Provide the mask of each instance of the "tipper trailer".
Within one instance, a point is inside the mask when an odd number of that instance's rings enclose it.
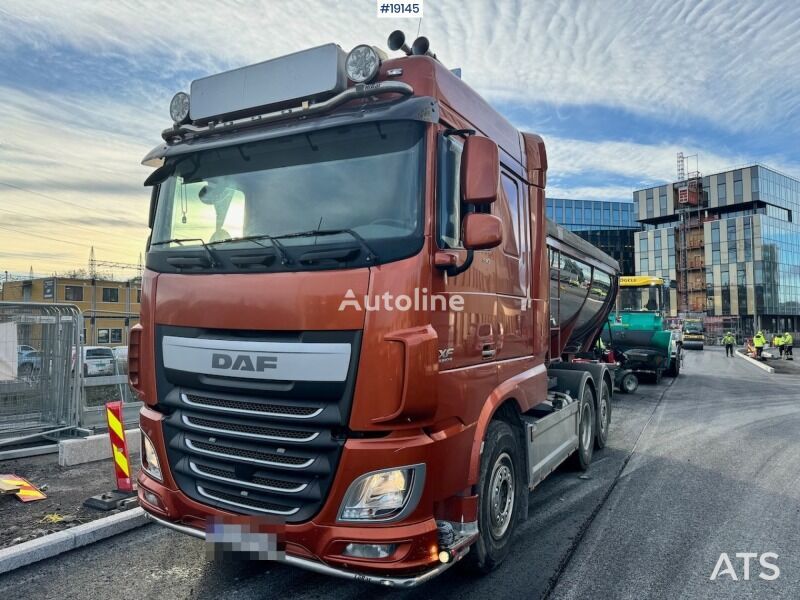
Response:
[[[540,136],[519,132],[464,82],[432,56],[423,37],[410,50],[395,31],[389,45],[410,55],[389,60],[375,47],[358,46],[346,54],[334,43],[192,82],[190,94],[177,94],[170,106],[173,125],[142,162],[157,167],[145,184],[153,186],[140,324],[131,331],[129,381],[144,403],[141,413],[143,467],[138,479],[139,502],[158,523],[229,548],[249,551],[313,571],[390,586],[411,587],[434,577],[469,553],[479,569],[489,571],[508,555],[514,531],[527,514],[528,492],[567,458],[587,469],[594,449],[606,444],[611,414],[612,377],[607,364],[570,362],[592,348],[617,296],[618,265],[613,258],[545,219],[546,152]]]

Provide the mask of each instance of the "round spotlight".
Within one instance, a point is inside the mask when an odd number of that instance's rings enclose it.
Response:
[[[449,551],[445,550],[443,550],[438,553],[438,558],[440,562],[444,564],[449,563],[452,557]]]
[[[173,121],[178,124],[181,124],[189,120],[190,98],[188,94],[184,92],[179,92],[175,94],[170,103],[170,115]]]
[[[351,81],[357,83],[370,82],[377,74],[380,67],[380,57],[373,47],[366,45],[359,45],[354,48],[348,53],[345,63],[346,74]]]

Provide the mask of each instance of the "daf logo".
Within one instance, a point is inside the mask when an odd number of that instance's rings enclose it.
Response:
[[[276,369],[278,357],[272,356],[259,355],[254,358],[249,355],[241,354],[214,353],[212,356],[212,368],[217,369],[223,369],[237,371],[262,372],[268,369]]]

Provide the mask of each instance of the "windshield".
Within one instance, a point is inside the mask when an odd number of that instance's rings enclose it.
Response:
[[[699,321],[688,321],[688,320],[684,322],[684,331],[689,332],[702,333],[704,330],[703,323]]]
[[[151,250],[158,251],[215,243],[215,249],[224,250],[229,246],[270,244],[268,238],[321,230],[329,231],[348,230],[356,233],[356,239],[348,232],[322,236],[283,237],[278,244],[285,247],[341,243],[358,244],[357,239],[365,240],[384,261],[410,255],[411,240],[418,239],[421,247],[424,154],[422,124],[414,121],[361,124],[204,151],[174,159],[174,172],[160,187]],[[241,240],[237,238],[255,238],[261,242]]]
[[[655,285],[650,287],[621,287],[619,293],[619,309],[622,311],[642,311],[659,312],[661,309],[661,297],[660,288]]]

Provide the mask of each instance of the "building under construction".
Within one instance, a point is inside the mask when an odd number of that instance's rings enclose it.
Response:
[[[672,316],[692,314],[705,315],[707,322],[733,323],[744,336],[758,329],[774,332],[800,329],[800,222],[800,181],[759,164],[708,175],[686,170],[683,156],[679,154],[677,182],[639,190],[633,193],[636,219],[643,225],[643,231],[635,233],[635,261],[637,274],[657,275],[669,281],[669,311]]]

